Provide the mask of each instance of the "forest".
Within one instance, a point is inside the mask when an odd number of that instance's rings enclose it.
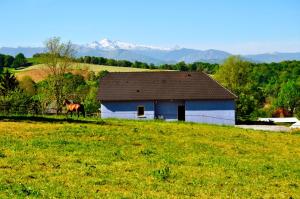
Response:
[[[254,63],[243,59],[239,56],[232,56],[227,59],[221,64],[214,64],[199,62],[189,64],[182,62],[174,64],[163,64],[158,66],[137,61],[133,62],[122,60],[116,60],[99,57],[94,57],[88,56],[75,58],[71,44],[61,43],[59,39],[55,38],[48,41],[48,49],[47,53],[36,54],[31,58],[27,59],[21,53],[14,57],[7,55],[0,55],[0,111],[3,113],[15,113],[22,114],[26,113],[37,114],[41,114],[51,112],[50,107],[52,107],[52,111],[58,114],[63,113],[63,106],[62,101],[67,98],[84,104],[89,115],[98,112],[99,107],[99,103],[96,99],[97,91],[99,87],[99,79],[107,73],[107,71],[102,71],[97,74],[91,71],[86,77],[80,74],[73,74],[68,69],[71,63],[75,62],[102,65],[142,68],[157,70],[202,71],[209,74],[227,88],[237,95],[236,106],[238,121],[244,121],[255,120],[259,117],[284,116],[295,116],[300,117],[300,61],[286,61],[278,63]],[[49,76],[41,82],[34,82],[30,77],[16,78],[11,68],[25,67],[36,63],[43,63],[47,65],[49,69]],[[276,115],[277,111],[282,109],[282,113]]]

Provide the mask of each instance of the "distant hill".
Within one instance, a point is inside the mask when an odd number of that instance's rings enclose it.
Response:
[[[117,41],[113,41],[108,39],[104,39],[100,41],[95,41],[91,43],[84,45],[75,45],[77,50],[77,56],[96,56],[120,60],[137,61],[156,64],[162,64],[166,63],[171,64],[183,61],[187,63],[190,63],[198,61],[212,63],[222,63],[227,57],[231,55],[230,53],[223,51],[211,49],[207,50],[201,50],[182,48],[177,47],[173,48],[162,48],[150,46],[142,45],[137,45],[129,43]],[[246,59],[255,62],[279,62],[287,60],[300,60],[300,52],[296,53],[275,53],[251,55],[242,55]],[[15,48],[5,47],[0,48],[0,53],[5,54],[15,55],[21,52],[27,57],[31,57],[33,54],[42,52],[45,50],[40,47],[19,47]]]
[[[266,63],[275,62],[279,62],[287,60],[300,60],[300,52],[296,53],[281,53],[278,52],[274,53],[259,54],[255,55],[249,55],[243,56],[247,59],[256,62],[268,62]]]

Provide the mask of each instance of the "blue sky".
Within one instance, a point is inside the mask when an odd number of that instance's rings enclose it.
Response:
[[[0,46],[41,46],[48,37],[59,36],[64,40],[70,40],[74,43],[83,44],[104,38],[154,46],[167,47],[179,46],[200,49],[219,49],[234,53],[257,53],[278,51],[283,52],[300,52],[300,0],[147,0],[58,0],[0,0],[0,16],[1,20],[0,37]]]

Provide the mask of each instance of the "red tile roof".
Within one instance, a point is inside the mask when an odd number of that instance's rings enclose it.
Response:
[[[98,94],[98,100],[103,101],[120,101],[143,100],[225,100],[234,99],[237,97],[206,74],[202,72],[187,72],[166,71],[162,72],[113,72],[108,74],[100,80],[100,88]]]

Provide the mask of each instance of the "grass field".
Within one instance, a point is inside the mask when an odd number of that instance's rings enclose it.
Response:
[[[72,68],[72,72],[76,73],[80,73],[84,75],[85,75],[90,71],[98,72],[101,71],[106,70],[110,72],[130,72],[147,71],[151,71],[148,69],[144,69],[125,67],[109,66],[97,65],[89,64],[75,63]],[[18,79],[22,79],[22,77],[27,76],[29,76],[36,82],[40,81],[46,78],[49,73],[46,67],[42,64],[37,64],[39,65],[35,65],[19,70],[14,70],[15,73]]]
[[[232,127],[205,125],[186,123],[171,123],[155,121],[106,120],[88,119],[81,121],[52,118],[10,118],[0,117],[0,198],[22,197],[60,198],[186,198],[300,198],[300,132],[286,133],[277,133],[247,130]]]

